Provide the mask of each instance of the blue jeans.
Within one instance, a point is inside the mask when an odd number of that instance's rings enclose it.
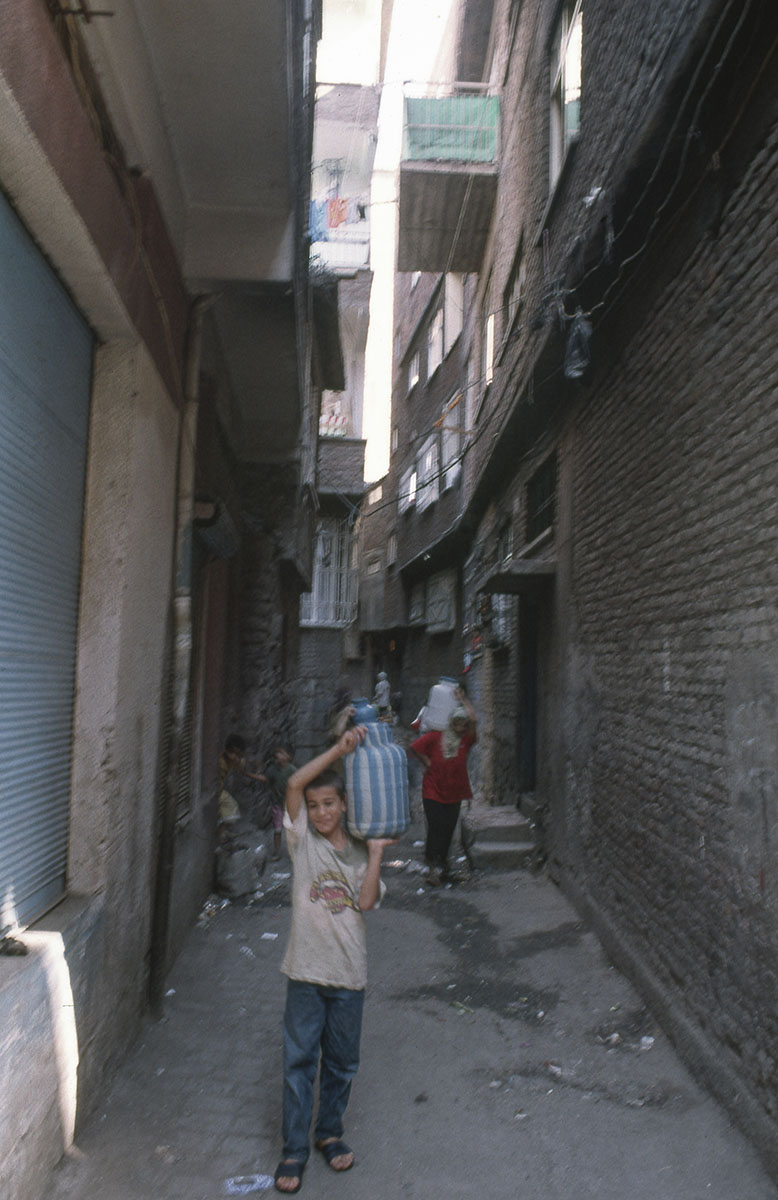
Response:
[[[289,979],[283,1027],[284,1053],[283,1121],[283,1158],[305,1163],[309,1155],[309,1132],[312,1119],[315,1077],[320,1063],[319,1104],[315,1132],[316,1141],[343,1137],[343,1117],[349,1098],[352,1081],[358,1068],[364,992],[325,986]]]

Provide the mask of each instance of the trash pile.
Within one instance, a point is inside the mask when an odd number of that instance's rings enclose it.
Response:
[[[229,899],[239,898],[257,892],[267,861],[267,853],[264,843],[252,844],[252,840],[247,837],[236,837],[216,847],[216,877],[217,889],[220,895]]]

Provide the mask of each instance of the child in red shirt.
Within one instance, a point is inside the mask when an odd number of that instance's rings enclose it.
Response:
[[[472,796],[467,769],[467,759],[470,748],[476,741],[476,713],[460,687],[455,692],[458,702],[444,731],[434,730],[424,734],[411,744],[410,749],[419,759],[424,767],[422,786],[422,798],[427,824],[427,837],[425,855],[429,868],[427,881],[430,886],[436,886],[446,879],[448,872],[448,853],[461,808],[461,801]]]

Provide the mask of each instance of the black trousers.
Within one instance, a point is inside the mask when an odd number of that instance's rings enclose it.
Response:
[[[445,871],[450,846],[460,813],[461,801],[443,804],[438,801],[424,798],[423,804],[427,825],[427,837],[425,851],[426,860],[431,867]]]

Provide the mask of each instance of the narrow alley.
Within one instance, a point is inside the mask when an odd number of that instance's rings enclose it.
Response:
[[[334,0],[0,0],[0,1200],[207,1200],[271,1189],[281,1154],[282,957],[290,928],[290,858],[269,860],[257,889],[257,843],[238,844],[245,820],[269,854],[280,841],[286,770],[338,749],[349,799],[395,802],[403,820],[348,831],[378,842],[406,827],[408,790],[417,811],[385,865],[386,901],[367,917],[369,981],[361,1064],[347,1118],[357,1168],[337,1178],[318,1154],[306,1169],[303,1197],[372,1200],[778,1200],[778,244],[778,7],[774,0]],[[364,983],[361,909],[378,895],[376,846],[346,918],[355,930],[354,976],[301,959],[298,976]],[[463,878],[444,888],[446,841],[471,797],[483,825]],[[339,788],[325,787],[324,838],[340,851]],[[357,770],[357,751],[381,750],[387,771]],[[420,773],[432,833],[424,878]],[[313,874],[326,910],[333,872]],[[372,734],[342,732],[369,712]]]
[[[355,1170],[336,1178],[317,1155],[309,1163],[302,1191],[312,1197],[449,1200],[486,1193],[500,1200],[775,1200],[778,1195],[753,1151],[715,1102],[696,1085],[628,982],[609,965],[595,936],[543,873],[479,871],[452,888],[425,890],[418,860],[421,828],[417,822],[389,856],[384,873],[389,890],[382,907],[368,917],[370,969],[362,1058],[347,1117],[347,1137],[358,1153]],[[264,873],[261,898],[231,904],[210,900],[167,982],[165,1019],[147,1025],[112,1089],[77,1137],[75,1150],[56,1172],[48,1200],[206,1200],[268,1186],[279,1155],[283,976],[278,972],[289,923],[289,861],[285,856]]]

